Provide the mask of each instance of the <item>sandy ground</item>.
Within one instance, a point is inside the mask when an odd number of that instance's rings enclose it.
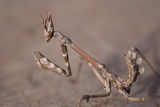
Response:
[[[1,107],[75,107],[79,97],[85,94],[98,94],[105,93],[101,84],[88,67],[86,61],[83,67],[81,76],[77,84],[73,84],[68,81],[76,75],[79,58],[79,55],[71,49],[69,49],[69,53],[73,75],[73,77],[67,78],[62,77],[54,73],[40,70],[33,59],[32,52],[34,50],[39,50],[49,58],[62,67],[64,67],[63,58],[62,58],[58,48],[59,42],[54,39],[48,44],[44,41],[41,23],[40,14],[45,15],[46,10],[51,11],[54,17],[55,29],[60,31],[69,37],[80,47],[89,54],[101,62],[108,66],[111,71],[112,72],[117,74],[126,79],[128,74],[123,55],[131,46],[137,46],[148,58],[160,74],[160,0],[121,0],[117,1],[111,0],[43,0],[0,0],[0,33],[1,37],[0,42],[0,104]],[[138,97],[149,97],[157,102],[160,102],[160,83],[158,78],[153,74],[149,68],[145,65],[145,72],[139,79],[132,89],[131,96]],[[127,102],[122,96],[118,94],[117,90],[113,87],[112,96],[106,98],[92,99],[89,103],[83,102],[84,107],[148,107],[155,106],[152,104]]]

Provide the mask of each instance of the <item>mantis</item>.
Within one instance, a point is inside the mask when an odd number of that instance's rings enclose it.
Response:
[[[105,89],[106,93],[98,95],[85,95],[79,98],[77,106],[80,107],[81,107],[81,102],[84,100],[89,101],[89,99],[94,98],[102,97],[106,97],[110,95],[112,91],[111,90],[111,85],[114,85],[117,89],[120,94],[124,96],[125,99],[129,101],[144,102],[154,102],[149,99],[144,97],[138,98],[132,97],[128,94],[130,94],[131,88],[136,81],[139,75],[143,73],[144,72],[144,68],[142,65],[142,60],[143,60],[149,65],[156,75],[160,77],[156,71],[149,62],[144,55],[140,52],[138,48],[134,47],[133,47],[125,53],[124,57],[127,65],[129,74],[127,79],[126,80],[121,78],[117,75],[112,73],[106,66],[95,59],[89,55],[81,49],[68,37],[63,34],[59,31],[55,31],[52,19],[51,13],[49,12],[46,18],[43,18],[41,15],[42,19],[42,23],[44,31],[44,35],[46,42],[48,42],[53,38],[55,38],[59,40],[60,44],[60,49],[64,58],[64,62],[66,67],[66,70],[54,63],[38,51],[34,51],[33,54],[34,58],[38,65],[42,68],[50,71],[55,72],[60,75],[65,77],[69,77],[72,76],[71,68],[70,65],[68,52],[67,47],[69,47],[76,51],[81,57],[81,60],[85,60],[88,62],[88,66],[90,67],[93,72],[104,86],[104,91]]]

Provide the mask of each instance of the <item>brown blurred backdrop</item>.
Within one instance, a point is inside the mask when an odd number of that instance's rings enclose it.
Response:
[[[45,15],[45,11],[51,11],[54,17],[55,29],[60,31],[69,37],[80,47],[89,54],[110,68],[111,71],[119,75],[123,78],[127,78],[128,74],[123,55],[131,46],[137,46],[151,62],[160,74],[160,0],[0,0],[0,50],[0,106],[5,107],[75,107],[79,97],[85,94],[98,94],[105,93],[101,84],[88,67],[86,61],[83,67],[81,76],[77,84],[72,84],[69,82],[70,78],[65,78],[51,72],[47,72],[40,70],[33,59],[32,52],[34,50],[39,50],[56,63],[62,67],[64,67],[63,59],[59,50],[59,42],[54,39],[49,43],[45,43],[42,30],[40,14]],[[144,74],[140,76],[139,80],[132,89],[131,96],[138,97],[149,97],[157,102],[160,101],[160,96],[159,79],[153,74],[149,68],[145,65],[146,69]],[[155,105],[144,103],[127,103],[123,97],[117,93],[117,90],[113,87],[113,93],[110,97],[91,100],[89,103],[83,102],[84,107],[132,107],[134,106],[139,107],[146,106],[150,107]],[[79,55],[71,49],[69,49],[69,53],[73,75],[72,79],[76,74],[79,59]]]

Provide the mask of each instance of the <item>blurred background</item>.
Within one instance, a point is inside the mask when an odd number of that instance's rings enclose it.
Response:
[[[126,65],[123,56],[126,51],[132,46],[138,47],[150,61],[159,73],[160,74],[160,0],[115,0],[117,1],[109,0],[0,0],[0,50],[0,106],[3,107],[75,107],[79,97],[85,94],[100,94],[105,93],[103,86],[87,66],[87,62],[83,65],[81,76],[78,82],[74,85],[68,81],[76,76],[79,59],[79,55],[71,49],[69,47],[69,56],[70,58],[73,76],[69,78],[62,77],[54,73],[41,70],[39,68],[33,59],[32,53],[34,49],[40,51],[54,62],[64,68],[64,64],[63,59],[59,50],[59,41],[54,39],[48,43],[45,43],[40,15],[46,16],[45,11],[49,11],[52,13],[55,27],[55,29],[60,31],[72,39],[72,41],[93,57],[106,65],[112,72],[117,74],[122,78],[127,79],[128,73]],[[158,78],[154,74],[149,67],[144,64],[145,68],[145,73],[141,76],[139,78],[138,82],[132,87],[131,96],[136,97],[148,97],[159,103],[160,99],[160,83]],[[140,107],[144,106],[151,107],[156,105],[144,103],[127,102],[117,91],[113,86],[112,94],[110,97],[95,99],[91,99],[89,103],[83,102],[83,107]]]

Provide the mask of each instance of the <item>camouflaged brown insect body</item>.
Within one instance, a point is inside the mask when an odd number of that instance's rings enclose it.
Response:
[[[142,56],[140,52],[137,48],[131,48],[124,56],[128,67],[129,75],[127,80],[121,79],[118,75],[111,73],[107,67],[106,68],[104,64],[102,64],[95,59],[90,56],[85,52],[73,43],[71,39],[60,32],[58,31],[54,31],[54,28],[51,15],[50,12],[46,18],[44,20],[42,16],[43,25],[45,36],[47,42],[51,40],[52,36],[53,37],[57,38],[60,42],[60,49],[64,58],[64,62],[67,69],[65,70],[60,67],[52,62],[38,51],[35,51],[33,54],[34,58],[39,66],[42,68],[58,73],[59,75],[67,77],[72,75],[70,66],[68,53],[67,48],[67,46],[71,47],[73,49],[82,57],[84,57],[80,59],[84,59],[88,61],[89,66],[93,72],[101,82],[104,86],[104,90],[106,90],[106,92],[105,94],[95,95],[86,95],[82,96],[79,100],[78,106],[80,107],[81,105],[81,101],[83,100],[87,100],[88,102],[90,98],[94,98],[103,97],[109,96],[111,93],[111,86],[112,84],[117,88],[118,92],[124,96],[127,100],[132,101],[149,101],[147,102],[151,101],[145,98],[138,98],[130,97],[129,94],[133,85],[137,80],[138,76],[144,72],[144,69],[142,65],[141,66],[142,60],[142,58],[144,59],[145,57],[138,57],[138,54],[140,54],[140,56]]]

